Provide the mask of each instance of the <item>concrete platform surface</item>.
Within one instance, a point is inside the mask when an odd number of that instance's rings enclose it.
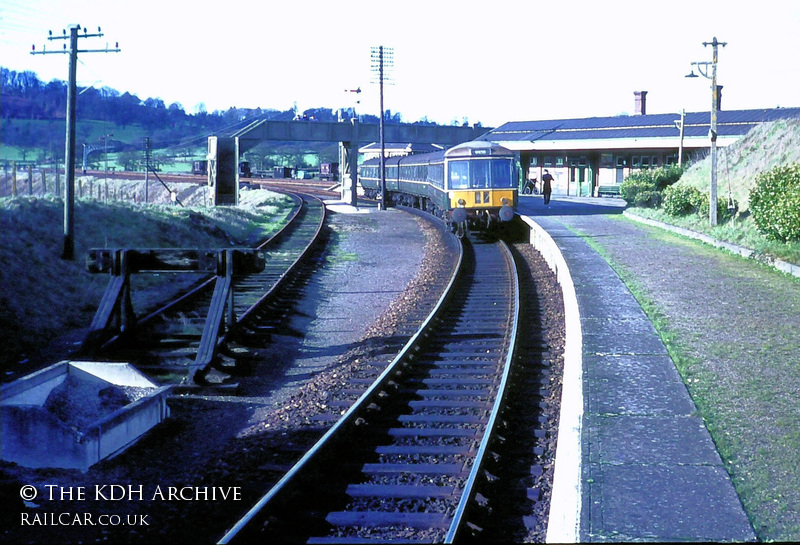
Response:
[[[540,200],[523,203],[520,210],[547,231],[561,252],[570,271],[579,310],[583,342],[581,351],[582,369],[583,410],[580,438],[581,449],[579,478],[580,514],[576,540],[597,542],[638,540],[657,541],[754,541],[756,536],[708,432],[660,337],[633,296],[610,266],[587,242],[568,228],[571,219],[585,214],[604,214],[622,207],[618,200],[594,199],[592,204],[561,198],[545,211]],[[596,215],[597,221],[614,222]],[[567,382],[563,396],[570,396]]]

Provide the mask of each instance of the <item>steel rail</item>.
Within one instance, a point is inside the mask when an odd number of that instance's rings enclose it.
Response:
[[[453,287],[463,271],[463,246],[459,246],[460,250],[455,270],[442,295],[429,315],[417,331],[375,381],[346,412],[300,460],[238,521],[224,535],[218,542],[221,545],[229,543],[276,497],[282,492],[284,488],[324,450],[336,437],[341,430],[353,422],[378,392],[382,388],[394,377],[409,353],[415,346],[428,327],[438,316],[448,300],[453,296]]]
[[[139,325],[145,324],[156,317],[165,313],[180,304],[196,296],[205,290],[210,289],[213,285],[215,281],[215,277],[211,276],[203,280],[200,280],[198,285],[151,312],[137,321]],[[264,249],[284,233],[295,220],[302,209],[302,200],[298,195],[286,193],[287,195],[295,201],[295,206],[282,227],[255,248],[262,250]],[[119,339],[119,335],[116,335],[104,343],[101,348],[106,349]]]
[[[289,275],[297,269],[302,261],[308,254],[318,239],[323,228],[327,217],[327,209],[321,200],[313,195],[288,193],[288,195],[299,198],[304,201],[307,199],[313,199],[319,203],[321,208],[321,216],[309,243],[300,253],[292,263],[279,277],[274,283],[272,287],[267,291],[254,303],[244,312],[240,316],[234,328],[247,321],[257,308],[264,304],[267,300],[274,296],[278,289]],[[257,248],[262,249],[268,244],[277,238],[275,236]],[[307,206],[307,202],[304,202],[295,215],[292,220]],[[287,231],[282,229],[279,235],[283,236]],[[229,332],[222,339],[227,340]]]
[[[289,241],[296,232],[304,245],[298,248],[290,247],[287,253],[292,259],[291,264],[278,270],[274,269],[265,273],[254,273],[232,279],[230,292],[243,296],[245,305],[240,305],[238,318],[227,325],[213,341],[205,340],[208,323],[206,323],[195,363],[188,366],[189,369],[195,368],[205,374],[216,357],[217,352],[231,339],[233,333],[241,329],[243,322],[250,320],[255,310],[276,293],[283,284],[299,266],[318,240],[327,218],[325,204],[316,196],[283,191],[295,204],[280,229],[254,248],[268,253],[272,247],[279,247],[282,241]],[[213,276],[157,309],[138,321],[139,326],[146,325],[157,317],[180,310],[191,303],[193,298],[206,297],[212,286],[217,285],[218,277]],[[122,338],[118,333],[102,345],[102,349],[114,349],[113,344]],[[313,220],[313,232],[303,231],[303,219],[307,217]],[[309,210],[309,203],[313,203],[312,207],[317,215],[306,216]],[[209,313],[205,319],[217,321]],[[204,342],[208,344],[210,348],[202,349]],[[259,275],[265,280],[259,285]],[[231,297],[231,305],[235,304],[235,298]],[[262,288],[264,293],[256,293]],[[205,354],[213,350],[213,355]],[[235,319],[236,311],[231,314]],[[248,293],[251,300],[247,300]]]
[[[514,307],[512,327],[508,333],[510,336],[509,345],[500,386],[481,442],[459,503],[454,514],[454,519],[443,543],[453,543],[464,526],[468,507],[474,498],[477,480],[482,471],[488,450],[504,399],[514,357],[520,313],[520,294],[518,269],[514,266],[514,258],[506,243],[502,241],[502,247],[511,265],[515,295],[513,303]]]

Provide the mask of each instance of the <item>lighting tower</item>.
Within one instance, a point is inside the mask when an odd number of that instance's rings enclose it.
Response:
[[[380,149],[381,153],[380,158],[380,175],[381,201],[380,205],[382,210],[386,210],[385,183],[385,148],[384,125],[384,109],[383,92],[384,82],[389,83],[386,72],[393,67],[393,48],[389,48],[382,46],[377,46],[371,48],[371,69],[376,78],[380,88],[380,112],[379,129]]]
[[[717,84],[717,80],[718,46],[726,46],[727,42],[719,42],[715,36],[711,42],[703,42],[704,46],[712,46],[712,62],[692,62],[691,64],[697,67],[701,75],[711,80],[712,99],[711,110],[710,129],[709,133],[711,150],[711,179],[709,199],[709,210],[710,226],[717,226],[717,115],[719,107],[719,88]],[[693,70],[686,77],[694,78],[698,77]],[[708,71],[709,64],[711,67],[711,73],[709,76]]]

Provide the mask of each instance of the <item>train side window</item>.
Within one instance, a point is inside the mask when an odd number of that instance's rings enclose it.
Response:
[[[444,164],[433,164],[428,167],[428,181],[432,183],[439,188],[443,188],[444,184]]]

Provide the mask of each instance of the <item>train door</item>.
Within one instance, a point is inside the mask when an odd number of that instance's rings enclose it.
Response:
[[[587,182],[587,178],[586,174],[587,168],[585,167],[578,167],[578,196],[589,196],[589,185]]]
[[[588,185],[586,182],[586,167],[580,166],[571,166],[569,169],[569,183],[568,194],[579,196],[584,196],[588,195]]]
[[[628,165],[628,157],[618,156],[616,159],[616,183],[620,184],[624,181],[625,169]]]

